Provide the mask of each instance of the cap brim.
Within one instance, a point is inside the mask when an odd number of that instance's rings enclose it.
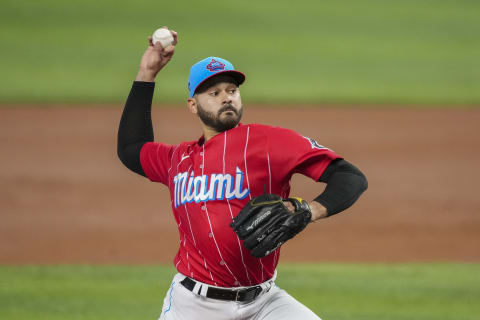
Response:
[[[230,75],[236,80],[237,80],[238,85],[239,85],[243,84],[246,78],[246,77],[242,72],[235,70],[224,70],[226,71],[221,71],[214,74],[206,78],[199,83],[196,87],[194,91],[194,95],[195,93],[195,92],[203,83],[212,78],[219,75],[229,74]]]

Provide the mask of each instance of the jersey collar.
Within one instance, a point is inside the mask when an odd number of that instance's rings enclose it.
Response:
[[[197,141],[197,146],[201,146],[200,147],[205,143],[205,138],[203,134]],[[236,130],[235,129],[240,127],[244,125],[240,122],[236,127],[229,130],[226,131]],[[210,140],[214,139],[222,133],[219,133],[213,137],[208,141],[206,142],[212,141]]]

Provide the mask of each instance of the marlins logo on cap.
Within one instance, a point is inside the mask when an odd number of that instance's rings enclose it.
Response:
[[[225,64],[221,62],[214,59],[212,59],[208,65],[205,67],[212,72],[220,71],[225,69]]]
[[[228,61],[224,59],[216,57],[208,57],[198,62],[191,67],[190,72],[188,84],[189,96],[191,99],[195,93],[195,90],[205,81],[210,78],[219,74],[223,74],[227,73],[231,76],[237,81],[240,86],[245,80],[245,75],[241,72],[237,71],[232,64]]]

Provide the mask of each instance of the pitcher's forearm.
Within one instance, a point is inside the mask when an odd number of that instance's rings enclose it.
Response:
[[[141,175],[145,175],[140,163],[140,151],[143,145],[154,140],[153,129],[151,117],[151,106],[155,84],[152,82],[141,82],[135,81],[133,84],[123,112],[119,127],[118,134],[117,154],[124,165],[131,170]]]

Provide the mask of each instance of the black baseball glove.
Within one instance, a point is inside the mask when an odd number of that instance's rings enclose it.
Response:
[[[240,239],[244,241],[244,246],[251,251],[252,256],[259,258],[269,255],[287,241],[303,230],[311,220],[311,213],[310,208],[307,202],[298,198],[293,198],[283,199],[279,196],[274,194],[264,194],[254,198],[243,208],[230,225],[237,234]],[[292,203],[295,208],[294,212],[291,212],[284,203],[286,201]]]

